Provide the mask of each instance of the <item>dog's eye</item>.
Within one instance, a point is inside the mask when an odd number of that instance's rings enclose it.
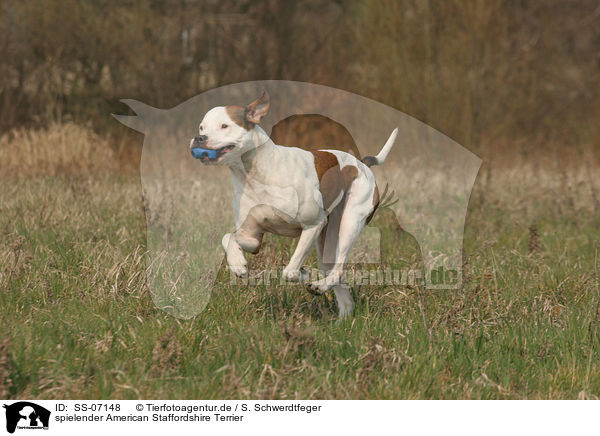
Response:
[[[221,127],[223,129],[227,128],[229,126],[226,124],[222,124]]]
[[[199,130],[202,131],[203,131],[203,126],[200,126]]]

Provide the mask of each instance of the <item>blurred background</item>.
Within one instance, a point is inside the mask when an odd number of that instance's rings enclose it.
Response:
[[[154,0],[145,2],[96,0],[1,0],[0,5],[0,150],[16,153],[11,160],[5,155],[0,162],[18,172],[43,166],[50,170],[47,156],[43,165],[24,144],[37,142],[33,135],[47,135],[58,138],[55,153],[63,153],[62,170],[70,168],[77,159],[64,143],[88,142],[108,147],[118,169],[137,167],[142,139],[115,121],[110,113],[131,113],[118,99],[133,98],[159,108],[170,108],[208,89],[235,82],[264,79],[281,79],[313,82],[347,90],[383,102],[434,127],[482,157],[488,164],[512,164],[516,159],[553,163],[580,160],[599,162],[600,80],[600,5],[597,0],[550,0],[542,2],[486,0],[406,0],[398,1],[302,0],[297,2],[229,0]]]

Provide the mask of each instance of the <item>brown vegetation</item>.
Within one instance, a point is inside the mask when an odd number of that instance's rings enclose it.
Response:
[[[530,3],[489,0],[401,1],[373,0],[365,2],[320,0],[293,2],[258,1],[180,2],[87,2],[76,0],[5,0],[0,6],[0,76],[0,131],[23,125],[47,126],[51,121],[91,122],[95,130],[108,138],[110,130],[122,135],[124,131],[108,114],[125,110],[117,100],[129,97],[166,109],[208,89],[234,82],[261,79],[281,79],[314,82],[345,89],[380,101],[404,111],[443,132],[489,161],[517,154],[547,159],[580,158],[581,148],[598,147],[599,87],[600,8],[595,0],[556,0]],[[139,137],[129,136],[128,148],[139,144]]]
[[[33,129],[17,128],[0,137],[0,167],[3,173],[19,176],[53,176],[64,174],[81,176],[97,174],[115,170],[117,166],[115,155],[108,141],[88,128],[70,122],[62,124],[52,123],[47,128]]]

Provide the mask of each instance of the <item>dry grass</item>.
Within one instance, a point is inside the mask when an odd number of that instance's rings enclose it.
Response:
[[[0,341],[0,398],[6,398],[10,395],[10,391],[12,386],[12,381],[10,376],[11,370],[11,360],[10,337],[7,333]]]
[[[105,173],[115,169],[116,165],[115,154],[106,139],[94,133],[90,128],[69,122],[67,123],[52,123],[46,128],[35,130],[19,128],[15,129],[0,137],[0,171],[4,174],[24,177],[35,176],[54,176],[67,173],[78,176]]]
[[[336,305],[332,295],[314,299],[296,284],[235,285],[221,268],[209,302],[200,316],[181,321],[156,308],[146,278],[149,245],[139,179],[131,177],[34,177],[7,180],[0,193],[0,321],[9,327],[0,349],[0,386],[10,397],[65,398],[496,398],[597,398],[600,394],[600,301],[598,251],[600,247],[597,201],[600,179],[582,162],[559,167],[518,164],[511,168],[482,169],[470,201],[464,244],[464,286],[461,290],[421,292],[412,286],[355,286],[356,314],[349,322],[336,323]],[[399,236],[384,212],[373,221],[382,231],[382,262],[395,269],[419,265],[420,251],[408,234]],[[291,255],[289,240],[268,237],[260,254],[250,258],[250,268],[260,270],[282,267]],[[210,208],[222,207],[216,200],[205,202],[201,221],[210,220]],[[150,216],[153,225],[159,225],[168,215]]]

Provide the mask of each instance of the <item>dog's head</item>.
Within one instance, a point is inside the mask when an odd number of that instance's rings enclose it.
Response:
[[[262,96],[246,106],[219,106],[208,111],[199,125],[199,135],[193,138],[190,143],[191,154],[205,164],[213,164],[230,165],[238,161],[243,154],[257,146],[255,127],[268,112],[270,105],[269,93],[263,92]]]

